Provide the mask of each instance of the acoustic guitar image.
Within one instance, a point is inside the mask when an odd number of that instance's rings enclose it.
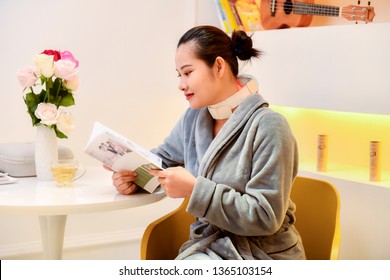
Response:
[[[373,7],[369,6],[351,5],[344,7],[315,4],[313,0],[300,1],[286,0],[260,0],[260,6],[261,24],[264,29],[277,29],[293,27],[304,27],[310,24],[314,15],[319,16],[325,16],[342,17],[350,21],[355,21],[372,22],[375,15]]]

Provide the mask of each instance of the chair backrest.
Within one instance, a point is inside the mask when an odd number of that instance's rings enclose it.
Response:
[[[301,235],[306,253],[307,259],[318,260],[331,260],[338,259],[341,234],[340,231],[340,200],[338,191],[332,184],[326,181],[298,176],[295,180],[292,187],[291,196],[292,201],[296,204],[296,227]]]
[[[194,216],[191,215],[186,212],[186,208],[188,203],[188,199],[184,199],[181,205],[176,209],[148,225],[143,235],[141,242],[141,249],[140,256],[142,260],[169,260],[173,259],[178,255],[179,249],[183,243],[189,239],[190,226],[195,220]]]
[[[337,189],[331,184],[325,181],[301,177],[297,177],[294,182],[291,194],[291,198],[297,206],[296,215],[296,226],[302,237],[306,253],[307,259],[337,259],[339,250],[340,238],[340,226],[339,222],[340,208],[340,201]],[[185,199],[181,205],[176,209],[148,225],[142,238],[140,255],[142,260],[165,260],[174,259],[178,254],[179,247],[189,238],[189,227],[196,219],[185,211],[189,200]]]

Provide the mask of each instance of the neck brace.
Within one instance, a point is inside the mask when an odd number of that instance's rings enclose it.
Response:
[[[209,112],[213,118],[218,120],[225,119],[229,118],[233,113],[233,109],[237,107],[243,100],[251,94],[258,92],[258,87],[256,81],[250,80],[248,83],[233,95],[221,102],[214,105],[208,107]]]

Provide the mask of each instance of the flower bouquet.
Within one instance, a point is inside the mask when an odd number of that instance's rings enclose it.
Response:
[[[41,53],[33,56],[33,60],[36,66],[29,66],[22,68],[17,71],[17,76],[21,85],[23,86],[23,98],[32,121],[33,126],[37,126],[44,125],[54,130],[57,138],[68,138],[66,134],[73,130],[74,126],[73,116],[66,108],[75,104],[73,93],[79,87],[79,78],[77,75],[77,70],[79,63],[69,51],[46,50]]]

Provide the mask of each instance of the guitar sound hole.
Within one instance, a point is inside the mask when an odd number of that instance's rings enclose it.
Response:
[[[285,14],[289,15],[292,12],[293,8],[293,4],[291,0],[287,0],[284,4],[284,10]]]

